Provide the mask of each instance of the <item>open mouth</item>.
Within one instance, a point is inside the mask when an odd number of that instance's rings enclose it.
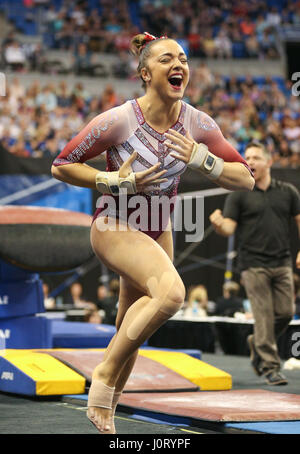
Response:
[[[170,76],[168,80],[171,86],[176,90],[180,90],[182,86],[183,80],[183,78],[181,74],[176,74],[174,75]]]

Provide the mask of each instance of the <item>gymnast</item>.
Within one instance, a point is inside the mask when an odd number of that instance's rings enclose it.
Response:
[[[224,137],[218,126],[211,117],[182,101],[185,89],[189,80],[189,65],[182,47],[174,40],[164,36],[159,38],[145,33],[134,36],[131,43],[133,53],[139,57],[138,72],[146,93],[139,98],[130,100],[97,116],[70,141],[53,162],[52,176],[69,184],[96,189],[103,195],[94,215],[91,230],[91,243],[96,256],[111,270],[120,276],[120,292],[115,335],[109,343],[102,361],[94,370],[89,391],[87,416],[101,434],[115,433],[114,415],[117,404],[137,357],[139,347],[162,325],[180,309],[185,300],[185,287],[173,264],[173,245],[169,212],[166,220],[160,210],[157,214],[159,227],[155,230],[131,228],[119,206],[119,198],[126,196],[128,201],[137,194],[143,196],[149,208],[154,197],[166,196],[170,198],[176,195],[181,174],[189,167],[208,177],[220,186],[232,190],[252,191],[255,181],[246,162]],[[107,171],[99,171],[84,162],[106,151]],[[114,201],[116,209],[109,211],[104,207],[111,206],[110,201]],[[109,228],[113,219],[115,228]],[[128,208],[127,216],[133,208]]]

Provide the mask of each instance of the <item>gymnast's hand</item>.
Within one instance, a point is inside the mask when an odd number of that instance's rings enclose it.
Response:
[[[185,137],[178,132],[172,129],[170,129],[167,133],[163,134],[167,137],[167,141],[165,141],[165,145],[177,153],[171,152],[170,155],[186,163],[189,163],[195,142],[188,131]]]
[[[160,178],[168,171],[166,170],[158,171],[161,164],[158,163],[146,170],[135,173],[135,180],[136,184],[137,192],[149,192],[155,188],[159,188],[160,184],[169,180],[165,178]],[[138,154],[135,150],[126,161],[122,165],[119,170],[119,175],[121,178],[125,178],[133,172],[131,165],[134,162],[138,155]]]

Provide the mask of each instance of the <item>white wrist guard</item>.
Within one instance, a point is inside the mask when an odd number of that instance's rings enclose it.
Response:
[[[193,150],[191,155],[190,160],[187,166],[191,168],[197,169],[201,171],[208,176],[213,179],[217,179],[221,174],[223,170],[224,164],[224,160],[218,157],[211,153],[206,145],[201,143],[200,144],[194,143]]]
[[[136,191],[135,173],[133,172],[125,178],[121,178],[119,175],[119,171],[107,172],[100,171],[100,172],[96,174],[96,187],[99,192],[108,194],[107,193],[115,195],[124,194],[136,194],[137,190]]]

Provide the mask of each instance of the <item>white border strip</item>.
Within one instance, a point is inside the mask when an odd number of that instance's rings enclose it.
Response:
[[[62,182],[53,178],[44,182],[34,185],[29,188],[16,192],[8,196],[4,197],[0,199],[0,205],[4,205],[9,204],[15,201],[26,197],[30,195],[41,191],[52,187],[58,184],[62,184]]]
[[[224,188],[210,188],[212,189],[207,189],[190,192],[180,193],[177,194],[178,197],[183,198],[192,198],[196,196],[207,197],[211,196],[215,196],[225,194],[233,192]]]

